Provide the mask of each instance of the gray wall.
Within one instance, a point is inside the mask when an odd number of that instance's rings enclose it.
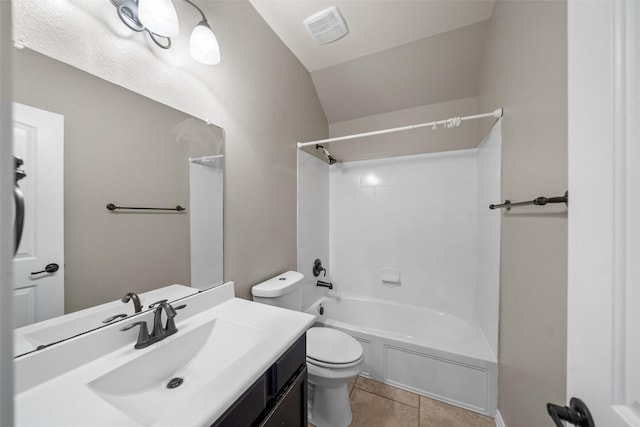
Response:
[[[190,206],[188,157],[220,154],[222,147],[222,129],[207,125],[200,120],[29,49],[22,49],[14,53],[14,101],[64,115],[65,125],[64,199],[65,219],[65,313],[118,299],[130,291],[139,293],[174,283],[190,285],[190,211],[182,214],[152,213],[110,213],[104,206],[109,203],[125,206]]]
[[[297,156],[295,142],[328,137],[328,126],[309,73],[248,2],[237,2],[212,2],[210,7],[215,7],[225,39],[232,41],[219,67],[227,79],[217,83],[214,90],[228,102],[224,103],[226,120],[213,122],[224,126],[226,139],[225,204],[225,280],[235,280],[236,296],[250,298],[250,286],[287,270],[295,270],[297,266]]]
[[[489,26],[480,81],[479,111],[489,111],[500,106],[504,107],[502,162],[502,197],[513,201],[530,199],[540,195],[553,196],[562,194],[567,188],[567,14],[565,1],[520,1],[498,0]],[[527,208],[503,215],[501,246],[501,306],[499,352],[499,409],[508,427],[541,427],[554,425],[546,413],[546,402],[565,402],[566,369],[567,215],[564,207]],[[480,127],[481,136],[487,129]]]

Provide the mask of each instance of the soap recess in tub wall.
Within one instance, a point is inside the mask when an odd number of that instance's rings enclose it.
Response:
[[[380,274],[380,279],[383,285],[390,287],[395,287],[401,285],[401,278],[399,270],[394,269],[390,268],[382,268]]]

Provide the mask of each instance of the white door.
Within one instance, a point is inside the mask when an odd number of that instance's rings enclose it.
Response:
[[[22,168],[26,173],[26,177],[18,182],[25,199],[25,216],[23,236],[14,260],[14,328],[62,315],[64,310],[64,248],[63,183],[64,119],[61,115],[19,104],[13,104],[14,138],[14,154],[24,161]],[[45,270],[48,264],[57,264],[60,268],[54,273],[46,272],[31,274]]]
[[[570,1],[568,6],[569,134],[569,252],[567,397],[578,397],[587,404],[598,427],[640,426],[640,1]]]

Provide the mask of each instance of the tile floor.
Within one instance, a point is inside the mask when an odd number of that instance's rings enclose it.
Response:
[[[353,416],[351,427],[496,427],[494,419],[435,400],[372,380],[359,376],[354,383],[350,383],[350,398]],[[308,427],[314,427],[310,423]]]

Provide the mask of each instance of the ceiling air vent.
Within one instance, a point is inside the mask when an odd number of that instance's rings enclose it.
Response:
[[[346,35],[349,31],[343,17],[337,8],[334,6],[317,13],[304,20],[304,23],[310,33],[316,40],[319,44],[325,44],[330,43],[339,39]]]

